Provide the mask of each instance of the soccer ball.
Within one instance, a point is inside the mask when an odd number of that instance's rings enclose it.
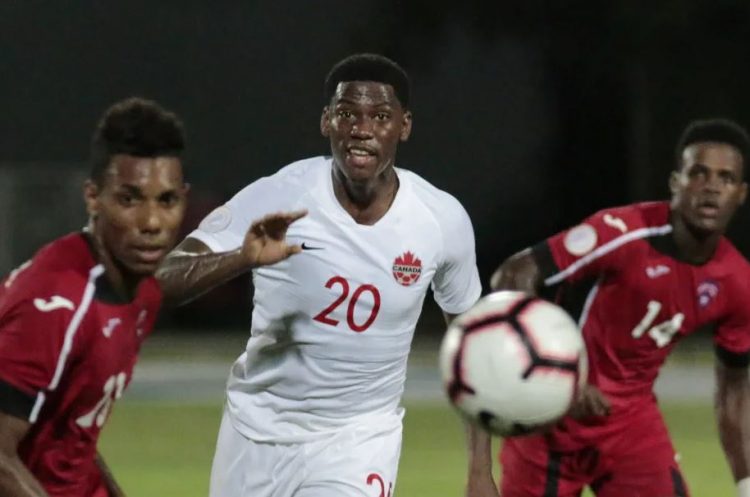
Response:
[[[440,351],[440,367],[444,386],[451,403],[461,415],[493,434],[506,437],[531,433],[560,419],[569,409],[586,380],[587,362],[584,343],[577,325],[565,311],[550,302],[517,291],[500,291],[483,297],[469,310],[454,320],[443,339]]]

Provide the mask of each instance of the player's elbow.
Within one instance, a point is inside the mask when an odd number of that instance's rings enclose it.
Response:
[[[492,291],[496,291],[507,288],[509,280],[512,280],[512,273],[509,267],[509,262],[510,261],[506,260],[498,267],[491,277],[490,284]]]
[[[537,288],[539,271],[530,249],[526,249],[506,259],[501,265],[500,265],[491,278],[490,284],[493,291],[502,290],[518,290],[530,293],[536,293]]]

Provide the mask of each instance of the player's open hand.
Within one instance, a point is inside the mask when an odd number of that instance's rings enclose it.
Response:
[[[306,209],[301,211],[285,212],[270,214],[252,223],[245,237],[242,250],[247,259],[252,267],[256,267],[274,264],[300,252],[302,248],[298,245],[287,244],[286,237],[287,230],[292,223],[307,215]]]
[[[577,400],[572,407],[568,414],[574,418],[579,419],[594,416],[605,416],[609,415],[611,407],[609,402],[599,389],[592,385],[587,384],[583,388]]]

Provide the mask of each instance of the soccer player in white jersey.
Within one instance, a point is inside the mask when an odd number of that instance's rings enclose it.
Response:
[[[470,218],[457,200],[408,170],[394,167],[398,143],[408,140],[412,126],[407,75],[396,63],[379,55],[357,54],[335,64],[325,81],[326,103],[320,121],[321,133],[330,140],[332,157],[316,157],[292,163],[271,176],[256,180],[204,219],[200,225],[168,258],[159,273],[166,297],[176,303],[188,300],[224,281],[252,269],[255,290],[251,334],[245,351],[235,362],[228,381],[226,403],[211,475],[211,497],[387,497],[393,494],[400,451],[403,410],[400,406],[411,339],[429,286],[448,320],[469,308],[480,297],[481,287],[475,261],[474,238]],[[254,219],[278,212],[273,222],[250,223]]]

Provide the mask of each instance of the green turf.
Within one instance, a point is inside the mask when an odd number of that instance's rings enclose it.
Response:
[[[220,407],[215,405],[186,405],[130,402],[126,400],[118,405],[103,434],[100,448],[111,468],[128,495],[143,497],[206,497],[208,477],[220,415]],[[403,450],[396,494],[401,497],[462,497],[466,465],[464,453],[463,431],[457,417],[446,406],[412,405],[407,407]],[[681,464],[694,497],[733,495],[733,486],[718,444],[710,405],[669,404],[664,409],[678,450],[682,456]]]

